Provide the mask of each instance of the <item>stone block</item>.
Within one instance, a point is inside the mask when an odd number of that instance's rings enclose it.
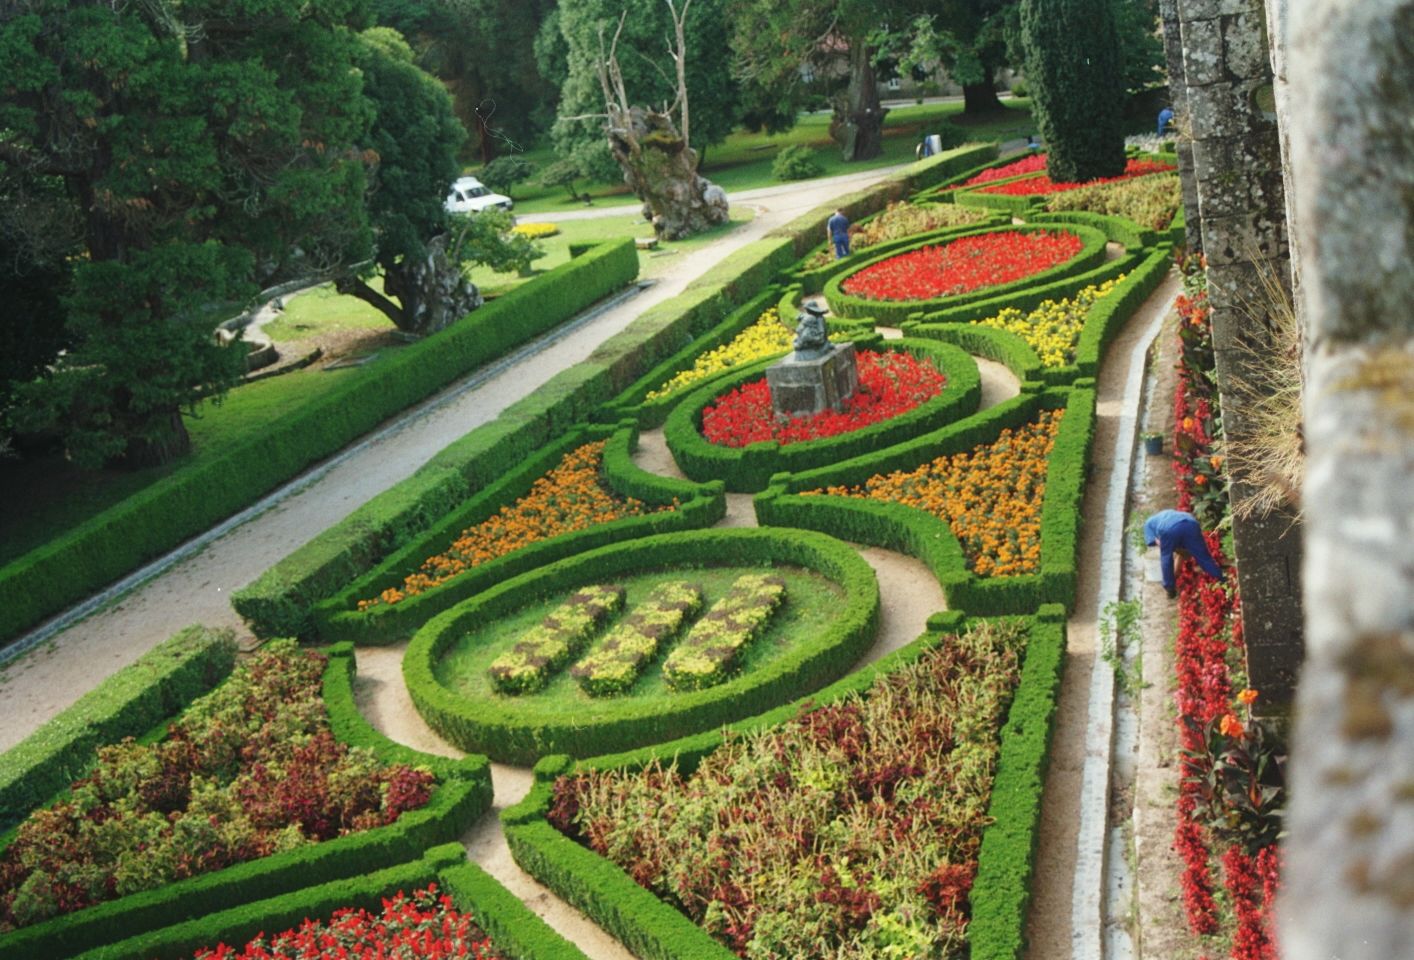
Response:
[[[1183,20],[1192,20],[1211,19],[1221,16],[1235,15],[1262,10],[1262,0],[1177,0],[1177,9],[1178,17]]]
[[[1263,16],[1258,11],[1231,16],[1220,17],[1219,21],[1222,38],[1223,60],[1227,71],[1235,79],[1270,78],[1270,63]]]
[[[858,378],[856,352],[853,343],[834,344],[831,352],[821,357],[807,360],[794,359],[794,353],[767,369],[767,377],[773,408],[778,416],[798,417],[816,414],[828,408],[837,411],[843,409],[844,403],[858,391]]]
[[[1184,73],[1191,100],[1197,88],[1217,83],[1226,78],[1222,58],[1222,39],[1219,20],[1215,19],[1198,20],[1185,20],[1181,22]]]

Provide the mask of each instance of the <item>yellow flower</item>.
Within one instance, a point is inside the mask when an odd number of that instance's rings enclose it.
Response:
[[[753,362],[792,349],[794,332],[780,321],[777,309],[773,307],[765,311],[758,320],[728,343],[700,355],[691,368],[680,372],[656,389],[647,394],[646,400],[651,401],[672,395],[695,383],[732,366]]]
[[[559,234],[561,229],[555,224],[551,223],[524,223],[513,226],[510,232],[532,239],[541,239]]]
[[[1005,330],[1019,336],[1034,349],[1044,366],[1055,368],[1074,362],[1076,346],[1088,312],[1095,303],[1112,293],[1125,276],[1121,275],[1098,285],[1090,285],[1081,290],[1071,299],[1047,300],[1026,315],[1016,308],[1006,308],[993,317],[979,321],[980,325]]]

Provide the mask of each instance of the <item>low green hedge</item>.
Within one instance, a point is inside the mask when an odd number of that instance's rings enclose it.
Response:
[[[933,311],[986,300],[1002,299],[1020,290],[1044,285],[1088,271],[1103,264],[1106,256],[1106,238],[1097,229],[1081,226],[1068,226],[1065,230],[1081,237],[1081,251],[1063,263],[1019,280],[966,293],[925,300],[893,301],[862,298],[844,292],[842,285],[850,276],[878,263],[911,250],[931,245],[933,241],[916,242],[860,264],[848,273],[834,276],[825,285],[825,296],[833,312],[846,316],[871,316],[880,324],[900,326],[915,313]],[[1025,233],[1041,231],[1044,227],[1028,225],[1008,225],[1000,227],[973,228],[953,233],[950,239],[1007,231]]]
[[[824,685],[848,669],[873,643],[879,606],[877,581],[871,568],[849,547],[829,537],[805,531],[722,529],[661,535],[597,549],[516,577],[436,617],[416,634],[403,660],[404,678],[418,711],[436,732],[463,749],[482,751],[505,763],[528,764],[545,754],[566,753],[586,756],[681,736],[735,720]],[[846,595],[837,618],[818,636],[799,638],[798,645],[771,664],[709,689],[675,694],[646,706],[631,699],[588,703],[569,720],[545,716],[533,699],[522,702],[513,698],[471,699],[457,695],[436,680],[435,666],[450,647],[478,625],[512,613],[536,599],[555,595],[593,581],[658,568],[699,566],[708,560],[715,564],[771,565],[788,564],[815,570],[843,587]]]
[[[180,960],[193,956],[197,950],[224,943],[237,949],[257,936],[298,928],[306,918],[328,920],[336,910],[361,907],[378,916],[382,900],[401,892],[406,894],[436,882],[442,894],[450,896],[457,909],[471,914],[477,925],[493,939],[499,955],[515,960],[585,960],[585,954],[562,937],[480,867],[467,861],[465,851],[458,842],[433,847],[417,860],[356,877],[312,886],[290,893],[226,909],[82,953],[72,960]]]
[[[951,200],[959,205],[992,210],[1013,217],[1029,219],[1029,215],[1039,208],[1044,201],[1044,196],[997,194],[979,192],[982,187],[990,187],[1023,177],[994,181],[966,190],[959,190],[953,193]]]
[[[1128,218],[1085,211],[1047,211],[1043,209],[1028,215],[1027,223],[1046,223],[1077,224],[1091,227],[1102,231],[1110,241],[1121,244],[1130,252],[1154,246],[1157,241],[1154,231],[1140,226]]]
[[[301,847],[97,905],[16,930],[0,938],[0,960],[31,960],[35,957],[65,956],[112,942],[115,930],[126,936],[149,932],[224,909],[234,903],[252,902],[308,886],[356,876],[419,857],[427,848],[456,839],[491,806],[492,791],[489,762],[483,755],[451,760],[422,754],[392,742],[372,728],[356,709],[352,693],[353,659],[349,647],[333,649],[324,678],[332,727],[350,743],[371,749],[385,762],[409,762],[431,770],[440,777],[427,806],[402,814],[394,824]]]
[[[657,389],[679,372],[691,368],[699,356],[728,343],[747,328],[755,324],[766,310],[778,304],[780,299],[779,287],[770,286],[730,313],[709,329],[684,343],[682,347],[639,378],[600,412],[599,417],[633,415],[644,430],[660,426],[670,410],[691,387],[684,387],[666,396],[648,400],[647,395]],[[730,372],[730,367],[712,377]]]
[[[638,263],[632,242],[610,242],[491,302],[453,326],[366,368],[361,375],[319,393],[250,443],[238,445],[159,480],[52,541],[0,567],[0,641],[6,640],[244,507],[315,462],[335,452],[395,414],[559,324],[635,277]]]
[[[566,371],[544,389],[444,449],[412,477],[384,492],[283,559],[233,596],[233,605],[259,636],[300,636],[311,632],[311,607],[344,587],[497,476],[578,422],[596,418],[595,412],[652,367],[683,348],[683,343],[719,322],[733,307],[759,292],[771,274],[755,260],[767,253],[773,270],[790,265],[814,245],[834,207],[844,205],[852,216],[861,216],[997,155],[994,144],[960,148],[913,164],[879,184],[809,212],[772,232],[767,239],[724,261],[678,296],[647,310],[591,354],[589,360]],[[607,413],[608,422],[616,422],[624,413],[616,409]]]
[[[755,499],[756,512],[761,524],[819,530],[852,542],[862,542],[910,554],[929,566],[942,586],[950,608],[976,615],[1027,613],[1043,603],[1059,603],[1070,609],[1075,599],[1083,482],[1093,433],[1095,394],[1092,381],[1082,380],[1071,390],[1056,388],[1040,393],[1024,393],[963,422],[875,455],[855,458],[832,467],[776,478],[771,488]],[[913,507],[856,498],[796,495],[801,491],[833,485],[859,485],[877,473],[914,468],[937,457],[960,453],[996,438],[1002,429],[1020,427],[1045,409],[1066,409],[1049,459],[1041,520],[1041,556],[1039,573],[1009,577],[979,577],[967,568],[962,548],[945,522]]]
[[[35,809],[44,805],[91,768],[96,747],[144,734],[220,683],[231,672],[235,657],[234,633],[196,625],[186,628],[113,675],[4,754],[0,769],[0,831],[17,823]]]
[[[631,422],[615,427],[599,425],[576,428],[515,466],[497,480],[333,596],[313,607],[313,633],[324,642],[348,640],[363,645],[403,642],[434,615],[504,579],[591,548],[651,534],[710,526],[725,515],[725,500],[721,483],[698,484],[648,473],[631,461],[637,433]],[[471,569],[440,586],[393,604],[381,604],[359,611],[357,601],[377,596],[384,588],[398,586],[430,556],[440,552],[463,530],[497,514],[501,508],[528,492],[535,482],[578,445],[605,438],[604,472],[610,486],[620,495],[636,498],[651,506],[665,506],[677,499],[681,505],[677,510],[629,517],[535,543]]]
[[[1019,682],[1000,736],[1000,747],[976,881],[971,894],[973,919],[968,928],[969,954],[975,960],[1015,960],[1023,943],[1045,771],[1049,755],[1051,727],[1064,659],[1064,611],[1057,606],[1045,606],[1029,620],[1028,638]],[[692,773],[702,758],[720,746],[727,731],[717,730],[635,751],[574,762],[568,757],[546,757],[536,768],[536,784],[523,802],[502,812],[502,820],[509,846],[518,864],[619,939],[637,956],[662,960],[724,960],[734,955],[675,908],[636,883],[616,865],[558,832],[547,821],[554,779],[577,768],[640,768],[652,760],[676,760],[683,775]],[[908,646],[810,696],[810,703],[827,703],[867,689],[878,678],[920,657],[939,642],[942,634],[966,627],[961,615],[952,610],[930,618],[928,632]],[[786,722],[797,714],[804,702],[797,701],[729,726],[732,734],[746,733]]]
[[[860,348],[900,350],[932,361],[947,378],[942,393],[899,416],[834,437],[785,445],[770,440],[736,448],[709,443],[701,434],[702,411],[727,389],[764,376],[773,359],[740,368],[732,377],[716,380],[690,393],[673,409],[664,426],[665,440],[679,467],[690,477],[722,479],[728,490],[741,492],[762,491],[776,472],[806,470],[885,448],[935,428],[937,424],[965,418],[977,410],[981,394],[980,375],[974,361],[963,350],[935,341],[911,339],[883,341],[876,333],[854,340]]]
[[[1000,363],[1015,375],[1020,382],[1040,382],[1044,368],[1035,350],[1020,336],[1012,332],[974,322],[922,324],[910,321],[905,327],[906,336],[936,340],[955,345],[969,354],[978,356]]]

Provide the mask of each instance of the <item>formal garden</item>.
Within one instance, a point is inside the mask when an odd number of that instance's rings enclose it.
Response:
[[[1047,180],[1035,155],[1016,161],[987,146],[953,150],[840,202],[858,224],[859,256],[823,262],[817,250],[824,210],[741,250],[683,295],[649,311],[596,352],[271,568],[231,600],[258,636],[280,638],[239,659],[223,632],[193,628],[154,650],[5,756],[2,957],[164,958],[293,956],[298,942],[365,956],[581,957],[452,843],[489,812],[492,763],[535,768],[534,788],[499,816],[512,853],[525,870],[640,956],[1020,956],[1068,611],[1075,605],[1081,506],[1095,423],[1096,377],[1106,347],[1170,270],[1180,229],[1171,156],[1135,155],[1115,182],[1081,187]],[[772,416],[764,371],[791,349],[791,318],[809,298],[824,297],[831,337],[858,350],[860,391],[842,410],[782,421]],[[465,760],[418,753],[376,732],[353,702],[357,648],[404,643],[402,676],[421,720]],[[881,585],[857,543],[917,557],[947,598],[917,640],[858,669],[877,641]],[[500,302],[567,295],[565,312],[597,294],[580,276],[614,287],[633,276],[629,243],[589,248]],[[1195,930],[1213,933],[1214,858],[1239,858],[1200,826],[1218,798],[1181,801],[1202,852],[1191,859]],[[1260,925],[1261,882],[1275,882],[1268,852],[1227,868],[1240,923]],[[419,363],[463,370],[493,346],[460,327]],[[350,385],[339,404],[349,412],[391,402],[401,366]],[[1238,679],[1194,694],[1200,720],[1237,710]],[[1008,397],[982,404],[977,357],[1004,367],[1016,383]],[[1194,658],[1225,612],[1192,592]],[[730,490],[751,495],[754,529],[722,528]],[[668,476],[644,468],[640,447],[653,434],[678,465]],[[497,329],[510,340],[532,335],[503,307]],[[1196,450],[1209,438],[1185,415]]]

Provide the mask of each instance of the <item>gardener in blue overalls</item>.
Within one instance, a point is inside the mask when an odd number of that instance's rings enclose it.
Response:
[[[1170,599],[1176,596],[1174,565],[1174,552],[1192,557],[1204,572],[1221,582],[1225,580],[1224,573],[1209,552],[1201,527],[1193,514],[1170,509],[1158,512],[1147,520],[1143,529],[1145,544],[1151,546],[1157,544],[1160,549],[1160,561],[1163,586]]]
[[[840,259],[850,255],[850,241],[849,234],[850,222],[841,210],[837,209],[827,221],[827,235],[833,246],[835,258]]]

